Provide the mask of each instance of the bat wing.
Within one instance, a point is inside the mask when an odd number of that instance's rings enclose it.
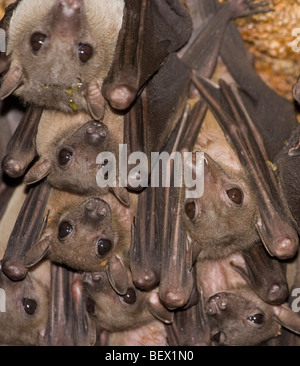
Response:
[[[5,156],[2,162],[2,168],[5,173],[11,177],[16,178],[22,176],[29,165],[32,162],[36,155],[35,137],[37,132],[39,122],[42,114],[42,110],[33,106],[29,106],[26,111],[23,117],[13,135],[8,143]]]
[[[115,55],[112,66],[108,75],[103,84],[102,93],[114,108],[125,110],[129,107],[136,98],[141,89],[148,80],[159,68],[167,56],[169,54],[179,49],[189,39],[192,27],[191,20],[186,8],[177,0],[163,2],[155,0],[147,0],[137,1],[125,0],[125,6],[122,27],[120,31],[117,43]]]
[[[24,258],[26,253],[39,238],[45,225],[44,217],[44,213],[50,192],[50,188],[47,182],[43,181],[30,189],[18,216],[9,239],[4,255],[2,265],[2,270],[6,275],[8,277],[13,280],[21,280],[26,276],[27,270],[24,263]]]
[[[232,261],[231,264],[236,271],[240,273],[257,295],[261,297],[265,301],[271,304],[280,304],[284,303],[288,296],[289,291],[285,273],[285,263],[279,261],[275,258],[270,257],[264,248],[262,242],[257,242],[252,248],[242,253],[245,261],[246,267],[245,269],[235,265]]]

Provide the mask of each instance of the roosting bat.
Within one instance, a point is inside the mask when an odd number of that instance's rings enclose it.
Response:
[[[36,140],[37,144],[37,151],[40,158],[30,169],[25,176],[25,183],[30,184],[37,182],[46,177],[50,185],[58,189],[75,193],[87,196],[93,194],[102,195],[107,193],[109,189],[126,205],[129,205],[129,196],[127,191],[124,187],[120,187],[118,181],[109,188],[107,185],[102,187],[97,184],[96,178],[102,166],[98,163],[97,157],[100,152],[109,152],[115,156],[119,156],[119,148],[118,143],[123,142],[123,118],[112,113],[106,113],[104,121],[111,127],[109,129],[105,123],[89,119],[88,114],[78,113],[75,116],[53,112],[45,111],[39,125],[39,129]],[[115,177],[118,177],[118,166],[116,163],[116,169]],[[110,178],[110,172],[108,172]]]
[[[164,223],[157,223],[156,218],[148,214],[137,218],[131,254],[132,269],[134,282],[138,287],[146,289],[153,287],[163,278],[160,287],[166,290],[165,294],[161,295],[170,307],[175,307],[186,302],[192,289],[191,278],[186,266],[190,268],[192,261],[191,255],[193,251],[189,249],[187,254],[183,255],[185,246],[183,237],[179,237],[181,229],[180,217],[178,209],[178,199],[174,198],[179,194],[175,191],[160,194],[149,188],[145,194],[151,196],[141,201],[140,209],[151,213],[151,207],[157,207],[160,216],[164,218]],[[182,63],[189,68],[196,67],[200,73],[208,77],[213,74],[217,61],[222,41],[223,32],[232,18],[256,12],[269,10],[264,2],[257,7],[252,7],[252,2],[242,2],[238,4],[232,1],[217,14],[209,19],[183,50],[179,52]],[[179,132],[185,136],[189,136],[192,141],[188,142],[187,151],[191,151],[201,126],[202,121],[206,113],[206,105],[201,100],[192,113],[194,117],[190,117],[189,103],[182,115],[180,126],[173,135],[173,140],[166,149],[171,153],[174,140],[180,141],[179,148],[183,146],[181,135],[177,136]],[[235,177],[247,190],[251,197],[251,187],[244,178],[242,173],[238,173]],[[139,227],[139,220],[146,219],[151,229],[144,235]],[[255,213],[255,204],[248,200],[249,207],[245,211],[250,208],[250,212]],[[224,172],[225,177],[230,184],[234,184],[230,177]],[[154,241],[158,234],[161,248]],[[242,228],[248,234],[248,224]],[[168,195],[172,200],[172,209],[168,200]],[[197,235],[202,235],[205,230],[200,230]],[[247,219],[251,220],[251,214],[247,214]],[[229,232],[235,226],[230,224]],[[187,130],[188,126],[194,126],[191,130]],[[221,137],[221,143],[224,144],[225,139]],[[189,97],[196,96],[193,91]],[[220,138],[215,145],[219,146]],[[232,209],[230,213],[239,211]],[[223,231],[223,237],[228,233]],[[225,154],[223,149],[220,155]],[[228,216],[230,211],[230,207],[228,207]],[[183,285],[178,285],[181,280]],[[175,226],[173,220],[177,220]],[[144,226],[141,220],[141,227]],[[165,275],[159,272],[164,271]],[[173,151],[177,151],[174,146]],[[169,213],[173,213],[172,218]],[[171,265],[170,261],[175,261]],[[249,237],[249,241],[253,240]]]
[[[236,270],[236,266],[245,266],[239,254],[235,254],[223,260],[198,262],[197,267],[198,284],[203,292],[205,300],[205,309],[208,316],[211,329],[211,336],[214,343],[221,345],[258,345],[280,334],[280,325],[281,325],[299,334],[300,326],[299,316],[284,304],[284,298],[281,299],[282,305],[272,305],[261,298],[248,286],[249,280],[245,281]],[[269,267],[264,266],[260,266],[260,276],[265,279],[268,279],[269,285],[265,290],[272,288],[276,280],[276,272]]]
[[[101,198],[95,197],[83,198],[79,196],[52,190],[45,212],[47,216],[47,224],[39,240],[25,253],[24,264],[28,269],[46,257],[54,262],[63,264],[76,270],[91,272],[106,271],[111,284],[117,293],[122,294],[126,293],[128,286],[126,267],[128,263],[128,250],[130,243],[130,229],[135,211],[133,202],[131,208],[127,208],[120,204],[113,195],[109,194]]]
[[[6,305],[5,312],[1,312],[0,321],[0,343],[4,345],[37,345],[46,328],[49,314],[49,307],[50,267],[50,262],[46,261],[38,266],[31,270],[24,280],[15,282],[8,279],[1,270],[0,275],[0,285],[1,289],[5,294],[0,297],[6,301]]]
[[[125,294],[120,295],[113,289],[105,272],[83,273],[83,280],[87,293],[88,310],[91,317],[94,321],[99,332],[106,330],[110,332],[119,332],[137,328],[155,321],[156,318],[165,323],[170,323],[173,319],[173,313],[167,310],[160,302],[157,291],[153,290],[147,292],[138,290],[134,285],[132,281],[130,270],[127,270],[128,288]],[[119,316],[116,318],[116,313]]]
[[[11,58],[11,66],[3,81],[0,94],[3,99],[12,92],[29,102],[45,108],[58,109],[67,112],[81,110],[90,111],[94,119],[100,119],[104,109],[104,99],[101,93],[102,82],[110,70],[106,83],[105,94],[112,105],[125,109],[131,104],[144,84],[159,68],[168,54],[180,48],[189,38],[191,31],[191,22],[187,10],[179,1],[163,4],[157,1],[129,1],[117,0],[109,4],[103,1],[66,0],[51,0],[46,3],[29,0],[22,0],[17,5],[11,17],[9,24],[7,53]],[[44,70],[50,70],[45,75]]]

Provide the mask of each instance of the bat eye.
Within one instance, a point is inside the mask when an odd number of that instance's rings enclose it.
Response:
[[[78,49],[80,61],[84,63],[88,61],[88,60],[92,58],[93,54],[93,48],[88,44],[80,43]]]
[[[233,188],[228,190],[227,189],[226,193],[230,200],[236,204],[239,205],[241,205],[243,201],[243,193],[240,189],[236,188]]]
[[[35,312],[37,308],[37,302],[35,300],[28,298],[23,298],[22,301],[22,305],[25,311],[28,315],[33,315]]]
[[[65,238],[72,233],[73,229],[72,225],[69,222],[65,221],[59,225],[58,232],[58,237],[59,239],[63,239]]]
[[[196,205],[195,201],[191,201],[187,203],[186,203],[185,207],[185,211],[186,215],[190,218],[188,219],[194,220],[196,217]]]
[[[264,315],[260,313],[256,314],[255,314],[247,318],[251,323],[259,325],[264,323]]]
[[[133,288],[129,288],[123,297],[122,295],[121,297],[122,301],[123,301],[128,304],[134,304],[136,301],[136,292]]]
[[[37,33],[33,33],[30,39],[30,44],[34,53],[39,51],[42,47],[45,41],[46,37],[47,36],[39,32],[35,32]]]
[[[110,240],[106,239],[100,239],[97,244],[98,255],[103,256],[105,255],[111,250],[112,246],[112,242]]]
[[[65,166],[66,165],[71,161],[73,154],[70,150],[64,148],[60,150],[58,156],[58,162],[61,166]]]

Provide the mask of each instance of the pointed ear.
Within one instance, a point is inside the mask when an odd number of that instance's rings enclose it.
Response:
[[[32,184],[37,182],[41,180],[49,174],[51,170],[51,165],[49,160],[47,159],[44,159],[40,160],[32,166],[25,176],[24,181],[25,184]]]
[[[164,307],[159,298],[158,293],[154,292],[152,293],[151,293],[147,307],[150,313],[158,319],[165,323],[165,324],[169,324],[173,322],[174,314],[175,313],[168,310],[168,309]]]
[[[286,305],[283,305],[279,306],[273,306],[274,310],[274,316],[277,321],[285,328],[297,334],[300,334],[300,318],[297,312],[295,312]]]
[[[106,268],[108,278],[111,285],[116,292],[120,295],[125,295],[128,289],[128,282],[127,271],[123,262],[121,258],[117,256],[114,256],[114,257],[110,259],[108,266]]]
[[[24,260],[24,264],[26,268],[29,268],[33,266],[39,262],[43,259],[49,254],[52,237],[51,235],[45,235],[35,244],[28,250],[25,256]]]
[[[4,99],[10,95],[22,84],[23,78],[23,73],[21,67],[17,66],[12,67],[5,76],[2,82],[2,84],[0,90],[0,100]]]
[[[130,205],[130,201],[129,194],[126,188],[124,187],[109,187],[109,188],[114,194],[118,199],[120,202],[126,206],[128,206]]]

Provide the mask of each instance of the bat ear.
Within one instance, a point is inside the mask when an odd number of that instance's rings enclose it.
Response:
[[[126,206],[128,206],[130,205],[130,201],[129,194],[126,188],[124,187],[110,187],[110,189],[121,203],[122,203]]]
[[[87,90],[85,96],[88,108],[91,115],[93,119],[99,121],[103,118],[104,114],[105,99],[104,98],[97,82],[92,82],[88,85]]]
[[[123,262],[122,259],[117,256],[113,256],[110,260],[108,265],[106,269],[108,278],[111,285],[117,294],[121,295],[125,295],[128,289],[128,280],[127,271]]]
[[[0,90],[0,99],[2,100],[9,96],[10,95],[22,84],[23,78],[23,74],[22,70],[19,66],[15,65],[17,66],[12,67],[5,76],[2,82],[2,84]]]
[[[286,305],[282,305],[280,306],[273,306],[274,310],[274,316],[276,320],[280,324],[285,328],[297,334],[300,334],[300,318],[297,312],[295,312]]]
[[[30,169],[25,176],[24,181],[25,184],[32,184],[37,182],[43,179],[44,178],[50,173],[51,169],[51,165],[49,160],[47,159],[42,159],[33,165]]]
[[[51,235],[45,235],[35,244],[28,250],[25,256],[24,260],[24,264],[26,268],[28,268],[32,267],[39,262],[49,254],[52,237]]]
[[[165,308],[162,303],[161,303],[159,298],[158,293],[154,292],[150,295],[149,304],[148,302],[147,307],[150,313],[158,319],[167,324],[173,323],[174,313]]]

